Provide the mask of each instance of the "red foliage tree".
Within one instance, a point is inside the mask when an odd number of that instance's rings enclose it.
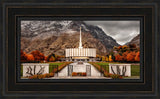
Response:
[[[48,56],[45,56],[45,61],[47,61]]]
[[[123,53],[122,56],[124,61],[127,61],[127,55],[130,53],[127,51]]]
[[[26,62],[27,60],[27,56],[25,52],[24,53],[22,49],[20,53],[21,57],[20,56],[21,60],[20,58],[21,62]]]
[[[135,60],[136,53],[134,52],[130,52],[127,56],[127,61],[130,62],[134,62]]]
[[[32,54],[27,54],[27,61],[34,61],[34,58]]]
[[[34,51],[31,52],[31,53],[33,56],[35,61],[41,61],[45,60],[45,58],[44,54],[40,53],[40,51],[36,50]]]
[[[136,54],[135,59],[135,61],[140,61],[140,54],[139,50]]]
[[[118,55],[115,56],[115,60],[118,61],[123,61],[123,56],[122,56],[118,54]]]

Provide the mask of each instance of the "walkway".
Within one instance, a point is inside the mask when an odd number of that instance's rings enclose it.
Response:
[[[86,65],[90,65],[91,67],[91,76],[79,77],[71,77],[73,76],[69,77],[68,74],[68,66],[67,66],[64,68],[59,72],[58,73],[58,77],[56,77],[57,75],[56,73],[55,77],[50,78],[53,79],[63,79],[67,78],[72,79],[79,79],[77,78],[84,79],[104,79],[105,78],[106,80],[106,77],[103,77],[101,73],[92,65],[88,63],[83,62],[83,64],[79,64],[76,62],[70,64],[68,65],[73,65],[73,72],[86,72]]]

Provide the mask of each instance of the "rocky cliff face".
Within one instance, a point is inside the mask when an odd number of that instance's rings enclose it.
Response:
[[[105,34],[103,30],[100,28],[99,27],[85,24],[83,21],[22,21],[21,24],[21,49],[25,51],[27,53],[29,53],[34,50],[39,50],[46,55],[53,53],[60,55],[64,55],[64,52],[65,48],[78,48],[79,44],[79,31],[80,25],[82,28],[82,44],[84,48],[96,48],[97,50],[97,54],[103,55],[105,54],[115,46],[119,46],[119,44],[111,37]]]
[[[130,42],[126,43],[126,45],[132,44],[136,44],[137,47],[140,47],[140,34],[137,35],[137,36],[133,38]]]

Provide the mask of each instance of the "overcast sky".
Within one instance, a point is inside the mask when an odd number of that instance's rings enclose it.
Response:
[[[130,41],[136,36],[140,33],[140,21],[119,21],[115,20],[117,21],[84,21],[86,24],[98,26],[108,35],[115,39],[120,45],[124,45],[126,43]],[[24,22],[26,23],[31,21],[23,21],[24,24]]]
[[[140,21],[86,21],[84,22],[91,25],[95,25],[101,27],[105,33],[115,39],[117,42],[118,43],[122,45],[128,42],[140,33]]]

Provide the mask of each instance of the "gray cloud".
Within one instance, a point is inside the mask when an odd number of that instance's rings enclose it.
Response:
[[[122,45],[128,42],[140,33],[140,21],[84,21],[86,24],[99,26],[99,27],[103,29],[106,34],[114,38],[118,43]]]

